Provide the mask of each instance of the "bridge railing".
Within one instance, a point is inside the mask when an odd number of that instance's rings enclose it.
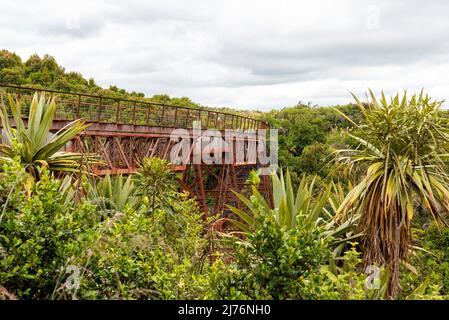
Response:
[[[55,120],[74,120],[80,118],[84,118],[91,122],[152,126],[155,127],[192,128],[193,121],[200,121],[202,129],[216,129],[220,130],[229,129],[242,130],[266,128],[266,122],[235,114],[206,109],[171,105],[139,100],[126,99],[96,95],[60,91],[3,84],[0,84],[0,93],[4,102],[7,103],[7,94],[20,98],[22,114],[27,117],[31,100],[34,93],[45,93],[49,96],[56,96],[57,107]]]

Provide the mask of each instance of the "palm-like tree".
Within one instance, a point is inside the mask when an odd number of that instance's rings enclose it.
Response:
[[[390,272],[389,295],[395,298],[399,292],[399,270],[401,261],[407,259],[411,244],[411,221],[413,217],[415,203],[422,205],[438,221],[442,221],[442,209],[449,210],[449,177],[446,171],[445,161],[449,150],[449,130],[447,118],[443,117],[440,109],[442,102],[432,100],[422,92],[408,99],[406,92],[401,98],[398,93],[388,102],[383,93],[379,102],[370,90],[371,101],[364,105],[353,95],[364,118],[361,125],[353,124],[358,128],[357,135],[350,136],[360,143],[356,149],[337,151],[340,160],[351,168],[357,168],[365,173],[358,184],[349,192],[338,210],[338,217],[345,217],[351,212],[358,212],[361,216],[359,224],[360,231],[363,232],[364,259],[365,265],[386,265]]]
[[[60,151],[66,144],[82,132],[89,126],[84,120],[80,119],[73,121],[54,134],[50,132],[56,109],[54,98],[47,100],[43,94],[39,97],[36,92],[30,105],[27,126],[22,118],[21,107],[20,101],[14,99],[10,96],[8,97],[10,109],[14,125],[13,127],[9,120],[9,114],[7,106],[2,102],[0,112],[0,117],[3,135],[5,139],[4,143],[0,144],[0,161],[7,161],[19,156],[21,163],[26,165],[29,172],[36,176],[38,175],[37,167],[42,166],[46,166],[50,170],[57,172],[78,172],[81,168],[81,161],[94,162],[96,158],[91,155],[83,155],[79,153]]]

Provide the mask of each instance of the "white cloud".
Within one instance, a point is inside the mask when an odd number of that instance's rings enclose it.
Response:
[[[94,1],[25,1],[17,2],[0,0],[0,47],[17,52],[24,60],[32,53],[51,54],[68,70],[76,70],[106,86],[113,84],[132,90],[142,91],[149,95],[162,92],[177,96],[187,96],[204,105],[257,109],[279,108],[295,104],[300,100],[317,104],[345,103],[351,100],[349,90],[361,95],[368,87],[390,93],[406,88],[412,91],[424,87],[439,98],[449,98],[449,33],[449,21],[446,17],[449,3],[442,1],[427,3],[420,1],[395,2],[391,1],[260,1],[251,0],[243,1]]]

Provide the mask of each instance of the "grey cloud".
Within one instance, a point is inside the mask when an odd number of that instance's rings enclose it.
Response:
[[[34,1],[15,2],[0,0],[0,47],[20,53],[24,59],[34,52],[51,54],[69,70],[77,70],[105,85],[112,84],[150,94],[165,92],[173,95],[188,96],[203,104],[235,106],[242,108],[276,108],[294,104],[299,100],[323,104],[349,102],[348,89],[361,94],[368,86],[383,88],[388,92],[407,87],[412,89],[424,87],[444,98],[449,95],[449,20],[446,16],[449,6],[446,1],[423,2],[414,0],[405,2],[389,1],[334,1],[318,0],[313,2],[299,1],[201,1],[187,2],[179,0],[159,1],[41,1],[38,6]],[[372,18],[375,23],[378,17],[378,25],[368,25]]]

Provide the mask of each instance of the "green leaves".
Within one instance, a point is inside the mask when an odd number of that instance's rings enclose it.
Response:
[[[43,94],[39,97],[36,92],[33,98],[30,107],[27,124],[25,124],[21,110],[21,102],[9,96],[9,108],[13,117],[14,128],[10,125],[8,110],[4,104],[1,105],[0,113],[0,117],[4,133],[7,139],[6,143],[0,145],[0,156],[4,158],[12,158],[17,154],[20,158],[22,163],[29,165],[29,169],[35,176],[38,172],[32,168],[38,166],[47,166],[51,171],[66,172],[77,172],[81,170],[81,161],[92,164],[98,162],[98,158],[93,155],[83,155],[78,153],[61,151],[63,147],[86,129],[90,125],[86,125],[84,120],[78,119],[68,124],[63,128],[54,134],[50,132],[56,109],[54,98],[47,100]]]
[[[257,228],[247,235],[246,241],[237,241],[233,243],[232,258],[233,263],[229,265],[229,271],[223,273],[210,284],[211,288],[217,294],[212,298],[227,299],[232,298],[271,299],[310,299],[310,293],[304,288],[308,287],[303,280],[308,279],[310,275],[319,273],[320,266],[328,259],[330,252],[326,242],[321,239],[319,227],[310,228],[304,225],[298,225],[294,228],[288,229],[280,225],[273,214],[262,213],[255,218],[255,224]]]
[[[239,230],[237,234],[243,233],[250,234],[258,229],[257,220],[260,215],[268,215],[273,216],[279,227],[288,230],[297,228],[298,223],[309,228],[320,227],[322,237],[329,240],[331,245],[345,243],[350,240],[358,238],[361,235],[354,232],[358,216],[337,223],[334,218],[336,210],[344,199],[343,190],[340,185],[330,184],[322,190],[317,192],[315,185],[315,178],[311,179],[303,176],[295,194],[288,169],[284,177],[283,173],[279,176],[275,173],[272,174],[271,179],[273,194],[273,209],[259,192],[256,187],[252,186],[252,196],[248,199],[241,194],[235,193],[239,200],[246,206],[247,210],[242,210],[229,205],[228,207],[235,215],[238,219],[230,218],[226,219],[230,222]]]
[[[55,289],[56,282],[61,269],[65,267],[74,256],[83,254],[91,244],[88,238],[92,233],[92,226],[89,221],[88,217],[95,213],[92,209],[87,212],[83,213],[83,204],[76,208],[70,200],[66,201],[66,190],[71,181],[67,177],[63,182],[56,180],[50,172],[44,168],[40,169],[40,180],[35,182],[16,160],[2,166],[4,171],[0,173],[0,201],[3,205],[3,220],[1,217],[0,230],[0,254],[0,283],[13,292],[20,299],[49,299],[51,294]],[[2,201],[4,193],[8,189],[8,201]],[[80,235],[81,229],[83,233],[82,241]],[[29,193],[25,191],[27,189],[32,189]]]
[[[156,209],[161,208],[173,214],[174,212],[169,200],[176,196],[176,186],[173,174],[170,169],[170,164],[168,161],[158,158],[143,158],[139,171],[135,175],[135,184],[137,191],[137,195],[144,197],[149,204],[149,210],[152,214]]]
[[[155,210],[151,218],[147,216],[145,206],[139,198],[139,208],[132,207],[133,200],[128,196],[132,189],[131,177],[97,177],[96,193],[86,187],[86,182],[80,189],[79,180],[75,181],[68,176],[58,180],[46,167],[38,167],[40,178],[37,182],[26,172],[24,166],[17,161],[11,161],[2,165],[0,176],[0,291],[4,287],[19,299],[198,299],[203,297],[208,289],[208,274],[207,255],[209,242],[204,232],[206,224],[197,208],[196,201],[184,193],[175,195],[171,204],[177,213],[173,215],[163,210]],[[109,206],[115,210],[114,215],[98,217],[103,208],[97,205],[103,195],[110,198]],[[72,274],[66,271],[69,266],[79,269],[80,287],[75,289],[66,285]],[[29,194],[23,189],[31,188]],[[77,193],[81,188],[85,192]]]
[[[131,175],[126,178],[120,175],[112,177],[108,173],[103,179],[93,179],[84,183],[83,187],[87,194],[88,199],[90,199],[92,203],[96,204],[102,211],[107,212],[111,211],[116,213],[116,211],[123,212],[126,206],[133,208],[137,205],[139,199],[135,196],[136,190]]]
[[[365,264],[386,264],[392,272],[389,293],[395,296],[399,291],[398,283],[399,261],[406,258],[410,247],[410,226],[414,213],[414,204],[417,203],[424,207],[436,220],[443,221],[440,207],[449,210],[449,177],[447,173],[445,161],[449,148],[449,126],[447,118],[441,116],[441,101],[432,101],[423,91],[408,98],[405,92],[402,97],[398,94],[388,101],[383,93],[379,102],[370,90],[371,100],[366,107],[355,97],[357,103],[364,117],[358,135],[349,135],[360,144],[355,150],[338,150],[339,160],[350,168],[356,168],[365,172],[363,176],[341,204],[337,213],[339,219],[344,218],[355,213],[361,214],[360,229],[365,234],[363,242],[366,251]]]

